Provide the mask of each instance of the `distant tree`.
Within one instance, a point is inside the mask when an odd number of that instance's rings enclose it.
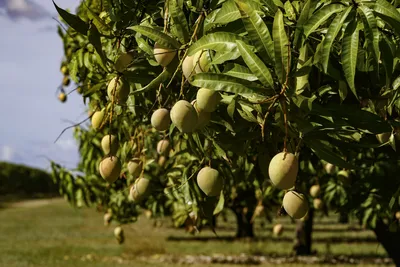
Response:
[[[0,162],[0,196],[9,195],[13,195],[23,197],[33,197],[41,195],[52,196],[52,195],[56,196],[58,192],[58,188],[54,182],[53,182],[51,174],[43,170],[26,166],[21,164],[17,164],[6,162]]]

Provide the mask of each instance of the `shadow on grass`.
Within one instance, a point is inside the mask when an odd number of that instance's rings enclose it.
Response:
[[[244,239],[237,238],[232,236],[222,235],[217,236],[169,236],[165,239],[168,241],[181,241],[188,242],[186,241],[204,242],[215,241],[226,242],[241,241]],[[314,243],[328,243],[332,244],[345,243],[349,244],[354,243],[378,243],[375,237],[361,237],[357,238],[351,237],[324,237],[322,238],[314,237],[313,240]],[[270,236],[266,237],[257,237],[250,239],[245,239],[251,242],[256,242],[273,241],[278,242],[293,243],[293,238],[285,237],[275,237]]]
[[[313,228],[313,232],[334,233],[341,233],[350,231],[353,232],[362,232],[369,231],[364,229],[356,227],[351,227],[349,226],[345,228]],[[220,226],[216,228],[216,231],[223,231],[236,232],[236,227],[234,226]],[[262,227],[256,227],[257,230],[261,231],[272,232],[273,226],[266,226]],[[295,226],[285,226],[285,231],[295,231]],[[203,227],[205,228],[203,229],[207,228],[209,227]]]

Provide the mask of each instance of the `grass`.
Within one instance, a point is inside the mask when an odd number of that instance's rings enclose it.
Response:
[[[0,267],[36,267],[49,266],[72,267],[111,266],[133,266],[137,267],[154,266],[172,267],[178,265],[171,263],[161,263],[156,259],[166,254],[178,258],[188,255],[214,255],[218,254],[233,255],[238,255],[242,253],[253,255],[289,255],[292,249],[294,229],[295,225],[285,218],[279,220],[286,227],[282,236],[278,238],[273,237],[271,233],[271,225],[266,224],[263,229],[258,221],[256,225],[256,234],[260,240],[250,242],[208,239],[216,236],[209,230],[205,230],[196,236],[200,241],[193,240],[192,236],[186,233],[181,229],[174,229],[168,219],[163,220],[163,227],[153,227],[153,221],[142,216],[137,223],[124,226],[126,240],[123,245],[118,245],[113,235],[114,224],[107,227],[103,225],[102,214],[97,212],[93,209],[72,209],[63,199],[57,199],[40,205],[38,201],[25,205],[13,205],[7,208],[0,209]],[[336,217],[322,218],[316,217],[313,249],[317,250],[319,255],[352,255],[358,257],[379,256],[386,256],[384,249],[376,241],[372,232],[362,230],[352,231],[348,230],[349,225],[342,225],[336,224]],[[216,230],[219,236],[233,236],[236,228],[233,216],[228,216],[228,222],[217,221],[220,228]],[[242,265],[215,265],[213,267],[244,266]],[[283,264],[279,266],[307,266],[301,264],[291,265]],[[209,266],[198,264],[190,264],[191,267]],[[312,266],[331,266],[326,264]],[[357,266],[355,265],[339,265],[343,266]],[[365,266],[378,266],[376,265],[361,265]]]

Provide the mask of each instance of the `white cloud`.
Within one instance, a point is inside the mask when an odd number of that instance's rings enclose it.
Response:
[[[38,20],[47,19],[51,18],[50,14],[41,6],[34,2],[30,0],[0,0],[0,7],[5,7],[5,15],[12,20],[16,20],[21,18],[25,18],[31,20]]]
[[[7,145],[3,145],[0,151],[0,160],[5,161],[11,161],[13,159],[14,153],[14,149],[11,147]]]

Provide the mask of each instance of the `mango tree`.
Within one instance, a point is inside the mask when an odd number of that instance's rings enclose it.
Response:
[[[373,228],[380,227],[383,232],[394,219],[391,215],[398,208],[399,180],[392,176],[388,192],[380,176],[385,177],[399,168],[395,142],[399,125],[399,58],[400,14],[395,3],[384,0],[368,1],[328,1],[212,0],[194,1],[190,0],[140,1],[93,0],[82,2],[75,15],[54,4],[64,25],[58,29],[64,43],[65,57],[61,64],[89,107],[90,123],[75,127],[75,136],[80,146],[81,162],[76,170],[67,170],[52,162],[54,177],[61,191],[71,203],[78,205],[97,203],[111,211],[107,217],[121,223],[136,221],[141,207],[150,208],[154,215],[171,215],[177,226],[189,221],[196,227],[209,223],[226,207],[235,211],[239,226],[238,236],[253,235],[251,221],[264,207],[282,203],[283,210],[294,219],[306,218],[310,205],[309,188],[323,168],[322,160],[347,171],[352,178],[346,186],[336,187],[340,179],[334,176],[322,177],[324,198],[332,201],[338,193],[347,197],[338,202],[330,201],[334,209],[355,212]],[[400,261],[385,242],[376,230],[379,239],[396,262]],[[388,221],[380,219],[386,214]]]

